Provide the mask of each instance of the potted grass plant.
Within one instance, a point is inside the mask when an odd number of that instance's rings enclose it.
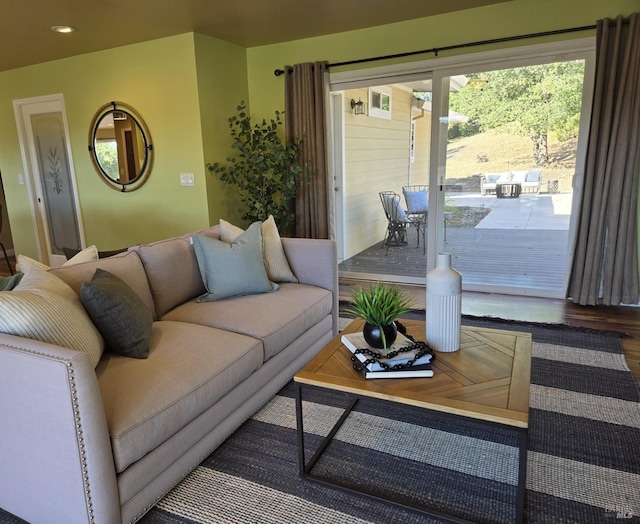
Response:
[[[377,349],[387,350],[394,342],[397,336],[397,328],[395,321],[398,317],[412,308],[412,301],[405,292],[396,285],[377,282],[367,290],[360,288],[353,292],[351,298],[351,305],[345,313],[366,321],[363,330],[364,338],[369,345]]]

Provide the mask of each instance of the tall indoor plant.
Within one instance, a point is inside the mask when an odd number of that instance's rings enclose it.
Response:
[[[306,168],[299,163],[301,139],[288,145],[280,136],[282,123],[281,112],[276,111],[274,118],[253,124],[246,108],[245,102],[241,101],[237,108],[237,114],[229,118],[229,124],[235,155],[227,158],[225,166],[217,162],[206,165],[209,171],[216,174],[223,183],[235,185],[239,191],[241,201],[244,205],[242,218],[250,222],[266,220],[269,215],[273,215],[281,234],[289,234],[296,218],[292,204],[298,185],[307,181],[309,177]]]
[[[395,321],[398,317],[412,308],[412,301],[404,291],[395,285],[378,282],[374,284],[367,290],[360,288],[353,292],[351,298],[351,305],[345,312],[366,321],[362,333],[367,343],[374,348],[386,350],[393,344],[397,335],[397,328]]]

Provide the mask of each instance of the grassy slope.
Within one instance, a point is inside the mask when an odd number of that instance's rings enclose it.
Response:
[[[489,172],[502,172],[512,170],[526,170],[535,168],[532,143],[530,138],[493,130],[475,136],[458,139],[449,142],[447,156],[447,178],[466,178],[474,174],[483,174]],[[546,189],[547,180],[558,179],[560,191],[569,191],[571,187],[571,181],[575,167],[575,152],[577,139],[571,139],[564,142],[550,141],[548,145],[550,161],[549,165],[541,168],[542,172],[542,190]],[[487,161],[482,163],[477,160],[481,156],[486,157]]]

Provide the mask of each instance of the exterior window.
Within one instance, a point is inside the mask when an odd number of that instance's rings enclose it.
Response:
[[[385,86],[369,87],[369,116],[379,118],[391,120],[391,89]]]

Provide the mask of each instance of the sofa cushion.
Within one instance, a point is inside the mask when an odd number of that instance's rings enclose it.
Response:
[[[121,472],[177,432],[252,374],[262,365],[262,344],[255,339],[229,332],[189,323],[160,321],[153,324],[149,358],[145,360],[133,359],[113,354],[105,354],[96,371],[105,410],[117,472]]]
[[[274,282],[292,282],[296,283],[299,282],[290,267],[284,251],[276,223],[274,218],[271,214],[266,221],[262,221],[263,229],[263,255],[269,279]],[[225,242],[232,243],[244,230],[220,218],[220,240]]]
[[[144,266],[151,290],[158,318],[174,307],[206,292],[200,273],[190,235],[173,238],[134,248],[139,254]]]
[[[198,303],[194,300],[179,306],[162,317],[163,320],[190,322],[214,327],[250,336],[262,340],[264,347],[264,357],[265,361],[278,353],[307,330],[332,312],[333,296],[331,292],[322,288],[302,284],[282,283],[278,291],[268,294],[260,294],[226,299],[221,301]]]
[[[137,252],[131,251],[111,257],[75,265],[56,268],[49,271],[66,282],[79,296],[82,283],[91,281],[97,268],[99,268],[109,272],[120,278],[139,295],[149,310],[154,314],[154,306],[145,271]]]
[[[484,178],[485,184],[496,184],[502,175],[502,173],[485,173]]]
[[[267,275],[266,268],[263,257],[263,247],[262,226],[261,222],[255,222],[243,233],[236,238],[231,244],[202,235],[195,235],[193,239],[196,256],[201,275],[207,292],[197,298],[199,302],[220,300],[228,297],[270,292],[276,290],[278,285],[270,281]]]
[[[13,291],[0,291],[0,332],[20,336],[53,344],[83,352],[87,355],[94,368],[100,359],[104,345],[100,334],[85,311],[78,297],[70,287],[59,278],[47,271],[37,267],[31,267]]]
[[[504,172],[499,174],[499,177],[496,182],[498,184],[507,184],[511,182],[512,176],[510,172]]]
[[[137,358],[148,358],[149,344],[153,319],[152,314],[138,295],[122,280],[113,274],[98,268],[90,282],[81,284],[80,297],[82,302],[92,320],[104,338],[107,350],[126,356]]]
[[[514,184],[521,184],[525,182],[526,180],[526,171],[514,171],[512,172],[511,173],[511,177],[510,182]]]
[[[122,248],[120,249],[104,251],[97,251],[97,258],[105,258],[113,256],[122,253],[126,252],[129,248]],[[82,251],[76,248],[63,247],[62,250],[67,260],[70,260]]]

